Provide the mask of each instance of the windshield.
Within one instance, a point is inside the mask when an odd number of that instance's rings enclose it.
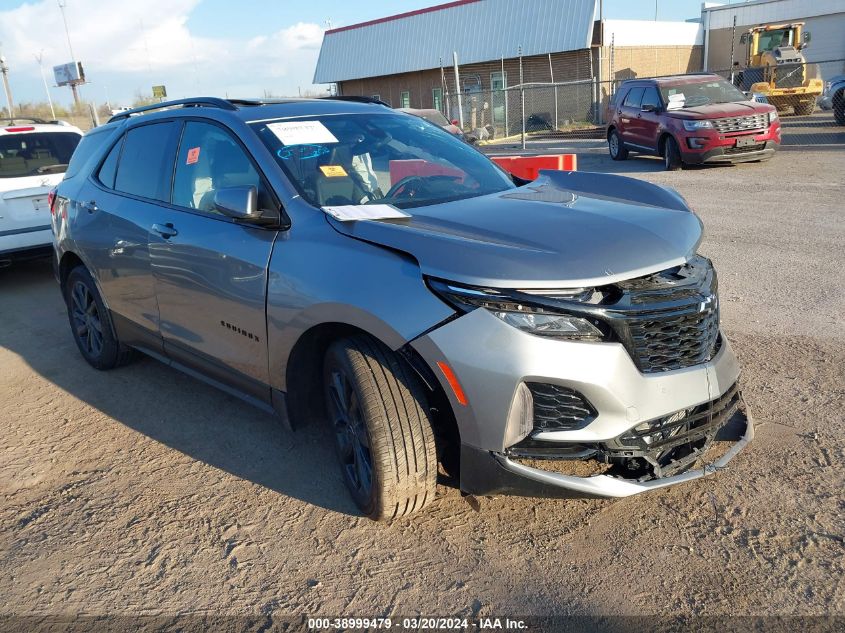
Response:
[[[305,200],[315,206],[390,204],[400,208],[417,207],[490,194],[515,187],[507,175],[479,152],[439,127],[417,117],[387,113],[374,115],[369,113],[319,116],[250,124]]]
[[[68,132],[36,132],[31,133],[11,133],[0,136],[0,177],[5,178],[64,172],[72,154],[81,139],[79,134]]]
[[[779,47],[792,45],[792,33],[790,29],[778,29],[774,30],[759,32],[758,49],[760,52],[767,51],[771,51]]]
[[[669,110],[695,107],[715,103],[725,103],[747,101],[748,97],[729,82],[722,80],[715,80],[706,82],[685,84],[672,86],[661,86],[660,91],[664,102]]]

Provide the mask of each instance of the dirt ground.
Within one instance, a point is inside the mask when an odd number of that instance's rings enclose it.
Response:
[[[812,152],[781,151],[770,163],[664,173],[656,159],[641,158],[614,165],[602,153],[580,156],[581,170],[618,171],[678,188],[706,222],[703,252],[714,260],[719,272],[724,327],[742,363],[746,398],[758,426],[754,443],[715,477],[621,501],[562,501],[500,497],[482,500],[478,512],[453,489],[440,488],[440,497],[428,510],[390,525],[359,518],[344,488],[328,439],[319,427],[288,434],[275,420],[231,397],[147,358],[114,372],[97,372],[86,365],[73,345],[63,306],[48,264],[28,264],[0,272],[0,614],[250,614],[270,620],[294,613],[318,616],[441,615],[490,616],[556,614],[792,615],[845,614],[845,455],[843,425],[845,401],[845,204],[845,150]]]

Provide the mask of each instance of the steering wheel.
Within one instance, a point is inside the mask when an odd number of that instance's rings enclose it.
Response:
[[[416,175],[410,175],[401,179],[392,186],[384,196],[385,199],[400,199],[413,198],[417,192],[420,185],[424,182],[424,178]]]

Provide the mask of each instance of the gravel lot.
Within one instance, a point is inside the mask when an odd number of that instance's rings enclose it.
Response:
[[[622,501],[560,501],[500,497],[482,500],[477,512],[454,489],[440,488],[440,498],[428,511],[387,525],[357,517],[336,467],[329,440],[318,427],[287,434],[271,417],[148,358],[106,374],[89,368],[76,351],[49,264],[35,263],[0,271],[0,614],[153,614],[226,613],[252,615],[265,625],[288,614],[377,616],[382,615],[680,614],[708,616],[726,614],[845,614],[845,456],[843,424],[845,405],[845,216],[845,149],[829,151],[782,151],[769,163],[662,173],[658,159],[638,158],[615,165],[602,153],[580,155],[580,170],[617,171],[677,188],[699,212],[707,227],[703,250],[719,267],[724,326],[743,364],[746,398],[759,428],[755,442],[716,477]]]

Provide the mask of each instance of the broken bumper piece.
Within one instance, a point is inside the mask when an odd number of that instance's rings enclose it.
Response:
[[[525,464],[503,453],[486,451],[463,445],[461,459],[461,488],[463,492],[478,496],[506,494],[568,498],[575,497],[600,498],[621,498],[697,479],[717,472],[725,467],[754,438],[754,424],[741,398],[741,394],[737,393],[738,399],[737,405],[724,420],[719,432],[693,462],[681,465],[689,469],[668,476],[649,478],[629,478],[619,475],[611,469],[609,473],[590,476],[575,476]],[[710,458],[709,453],[728,443],[728,448],[720,456]],[[582,463],[586,461],[556,460],[544,460],[543,464]]]

